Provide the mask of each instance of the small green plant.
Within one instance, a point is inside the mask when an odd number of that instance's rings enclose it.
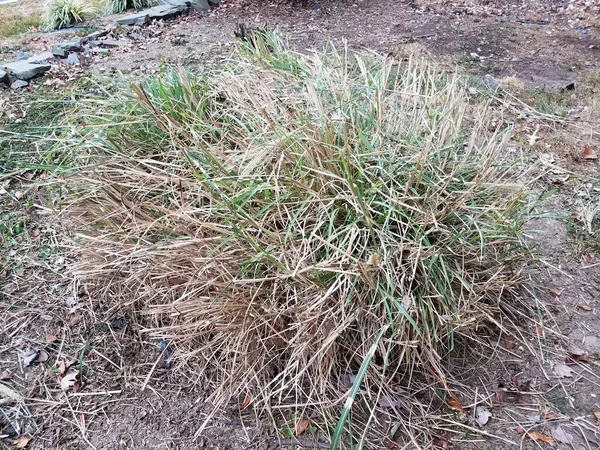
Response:
[[[49,0],[46,4],[44,11],[42,22],[43,28],[47,30],[52,30],[82,22],[87,19],[96,16],[99,11],[95,6],[91,5],[86,0]]]
[[[155,0],[107,0],[106,7],[107,13],[112,14],[117,14],[132,8],[137,9],[141,9],[150,7],[156,4],[158,2]]]

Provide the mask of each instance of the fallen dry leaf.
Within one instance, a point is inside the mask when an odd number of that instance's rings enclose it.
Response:
[[[251,402],[253,398],[252,394],[249,393],[245,398],[240,407],[241,410],[243,410],[247,408]]]
[[[83,384],[80,380],[76,380],[72,387],[73,391],[74,392],[78,392],[82,390],[83,388]]]
[[[567,444],[572,444],[574,439],[574,436],[566,431],[560,425],[555,428],[551,431],[552,436],[556,441]]]
[[[31,439],[25,436],[22,436],[13,441],[12,445],[16,448],[19,449],[25,448],[28,444],[30,440]]]
[[[570,367],[564,364],[555,364],[554,369],[553,369],[555,374],[560,378],[571,377],[574,372],[574,370]]]
[[[525,431],[520,425],[518,428],[517,426],[516,432],[521,435],[525,433]]]
[[[551,445],[555,443],[555,440],[550,436],[537,432],[533,431],[535,432],[530,432],[529,435],[532,439],[542,441],[546,443]]]
[[[600,422],[600,411],[594,411],[594,415],[596,419]]]
[[[433,446],[436,447],[444,449],[448,449],[449,445],[449,434],[445,434],[445,435],[439,438],[434,439],[432,443]]]
[[[594,309],[590,306],[585,304],[577,304],[576,307],[585,311],[591,311]]]
[[[62,359],[58,364],[57,373],[61,376],[65,374],[66,370],[66,365],[64,361]]]
[[[480,427],[483,427],[489,420],[492,416],[492,414],[486,407],[482,406],[477,406],[476,408],[475,415],[475,419],[477,423]]]
[[[571,354],[567,357],[566,361],[569,362],[589,362],[589,357],[587,353],[583,350],[578,348],[574,348],[571,350]]]
[[[310,423],[310,419],[305,419],[298,421],[295,426],[294,431],[295,436],[299,436],[305,432],[307,428]]]
[[[446,403],[452,409],[459,411],[464,412],[464,409],[458,400],[452,400]]]
[[[554,297],[559,297],[561,295],[561,291],[555,288],[550,288],[549,291]]]
[[[598,158],[597,154],[591,147],[591,146],[586,144],[584,147],[583,155],[583,159],[588,160],[597,160]]]
[[[514,341],[510,339],[506,338],[504,340],[504,345],[507,350],[512,350],[514,347]]]
[[[66,392],[67,391],[74,386],[77,381],[77,375],[79,375],[75,372],[72,372],[67,374],[61,379],[60,384],[62,390]]]

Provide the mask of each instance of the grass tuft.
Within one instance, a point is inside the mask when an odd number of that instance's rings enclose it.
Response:
[[[108,99],[82,101],[86,109],[74,118],[73,132],[62,144],[86,163],[70,182],[77,195],[71,211],[85,224],[77,275],[106,300],[149,316],[145,332],[172,341],[180,361],[193,364],[215,393],[208,400],[219,406],[233,397],[250,398],[257,411],[292,410],[297,418],[320,410],[321,426],[338,441],[362,417],[375,428],[375,413],[387,411],[400,386],[410,391],[417,373],[446,390],[443,358],[460,337],[470,337],[491,308],[509,298],[518,276],[509,269],[524,256],[519,234],[521,214],[526,198],[506,159],[505,144],[510,131],[491,127],[489,106],[470,103],[467,87],[457,75],[444,73],[423,59],[414,58],[402,65],[376,54],[351,55],[331,49],[309,57],[290,52],[274,33],[255,33],[239,45],[240,55],[228,65],[199,76],[173,67],[128,91],[115,89]],[[411,403],[404,394],[399,405]],[[398,406],[400,415],[410,413]]]
[[[80,23],[89,18],[96,16],[99,11],[95,6],[91,5],[88,1],[82,0],[49,0],[45,6],[42,21],[43,28],[47,30],[52,30],[65,27],[73,24]]]

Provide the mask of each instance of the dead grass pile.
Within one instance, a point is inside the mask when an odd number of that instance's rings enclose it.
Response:
[[[147,332],[171,340],[181,361],[195,361],[204,383],[212,387],[215,406],[236,396],[265,412],[291,407],[297,415],[318,410],[335,447],[347,425],[350,411],[372,423],[376,411],[392,407],[401,413],[409,398],[396,403],[398,385],[408,390],[417,372],[444,389],[446,376],[441,360],[461,336],[468,337],[498,303],[508,298],[516,280],[510,264],[524,256],[519,236],[520,216],[525,199],[503,155],[508,132],[490,128],[488,106],[474,104],[458,76],[441,72],[423,60],[411,60],[401,65],[376,54],[350,55],[331,50],[308,57],[289,52],[275,35],[255,36],[240,45],[240,54],[219,69],[198,75],[172,68],[134,88],[131,96],[120,90],[103,99],[85,102],[73,134],[63,142],[87,163],[72,180],[76,197],[73,208],[86,225],[77,275],[113,303],[149,315]]]

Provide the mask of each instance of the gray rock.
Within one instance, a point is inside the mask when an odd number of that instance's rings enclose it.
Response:
[[[50,60],[54,59],[54,54],[51,52],[45,52],[40,54],[29,57],[31,58],[26,59],[26,62],[35,64],[38,63],[44,63]]]
[[[116,18],[116,23],[123,25],[137,25],[141,26],[146,24],[149,20],[149,16],[146,10],[117,19]]]
[[[200,10],[210,10],[210,6],[208,6],[208,0],[184,0],[168,0],[163,3],[135,14],[132,14],[116,20],[116,22],[122,25],[143,25],[152,20],[156,20],[167,19],[189,11],[190,7]],[[194,4],[197,4],[195,8]]]
[[[51,65],[46,63],[42,63],[36,64],[25,61],[16,61],[5,65],[0,66],[0,70],[1,69],[10,73],[14,75],[17,79],[22,80],[28,80],[42,74],[51,69]]]
[[[16,80],[11,84],[11,88],[14,89],[19,89],[27,87],[30,84],[26,81],[22,80]]]
[[[107,39],[105,40],[97,40],[90,42],[91,47],[92,46],[108,48],[113,48],[122,46],[128,43],[125,41],[115,40],[111,39]]]
[[[211,7],[208,0],[191,0],[190,2],[193,9],[197,11],[210,11]]]
[[[81,39],[76,40],[67,42],[59,43],[54,46],[52,50],[53,55],[58,57],[65,58],[69,55],[70,52],[82,50],[82,45]]]
[[[79,56],[75,53],[70,53],[66,60],[67,64],[75,65],[80,64],[80,60]]]
[[[6,71],[0,70],[0,83],[7,81],[8,81],[8,75]]]
[[[95,32],[91,33],[84,37],[89,41],[89,40],[93,40],[106,36],[109,32],[109,30],[105,29],[106,30],[102,30]]]
[[[146,10],[150,19],[154,19],[158,20],[171,18],[189,10],[189,7],[186,5],[164,5],[158,6]]]
[[[191,5],[191,0],[164,0],[159,3],[158,4],[157,6],[169,5],[174,6],[181,6],[190,7]]]
[[[7,53],[10,53],[16,61],[17,60],[25,60],[30,57],[31,57],[31,53],[18,51],[10,51]]]

